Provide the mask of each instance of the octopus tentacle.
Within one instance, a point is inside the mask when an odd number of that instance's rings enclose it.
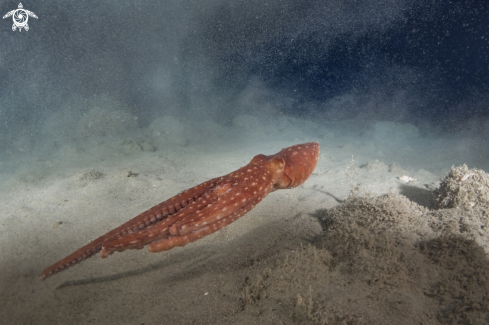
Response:
[[[192,203],[204,195],[208,188],[214,186],[217,180],[218,179],[213,179],[198,185],[179,194],[149,209],[115,229],[104,235],[106,239],[109,238],[123,236],[134,232],[138,232],[159,222],[165,219],[169,216],[175,214],[188,205]]]
[[[220,178],[215,178],[198,185],[179,194],[151,208],[116,228],[103,235],[64,258],[43,271],[40,278],[43,280],[88,258],[101,251],[105,241],[117,238],[122,238],[127,235],[140,232],[143,230],[150,228],[171,216],[176,214],[184,208],[199,200],[209,188],[214,186]]]
[[[250,164],[229,175],[235,178],[239,178],[249,181],[236,186],[212,203],[207,206],[202,210],[172,224],[170,228],[170,235],[166,234],[159,241],[151,243],[148,249],[151,252],[158,252],[170,249],[176,246],[183,246],[210,234],[230,224],[248,212],[258,204],[271,190],[278,177],[276,166],[280,166],[281,160],[273,160],[274,163],[270,166],[269,170],[257,167],[254,163],[264,158],[256,156]],[[258,170],[261,177],[260,182],[252,180]],[[256,195],[259,191],[260,195]]]
[[[238,219],[250,211],[254,206],[250,205],[242,207],[232,214],[227,216],[207,225],[200,228],[195,231],[184,234],[186,235],[170,236],[160,240],[149,245],[148,250],[150,252],[158,252],[165,251],[177,246],[184,246],[189,243],[193,242],[197,240],[213,233],[230,224]]]
[[[253,202],[243,198],[242,192],[230,191],[202,210],[184,219],[173,224],[170,228],[171,235],[185,235],[203,228],[208,225],[214,224],[221,219],[230,215],[241,209],[245,206],[254,206],[262,200],[264,196],[253,199]],[[268,184],[262,184],[265,188]],[[271,187],[271,183],[270,185],[267,187]]]
[[[204,194],[191,204],[184,209],[153,226],[138,232],[122,237],[118,237],[107,239],[103,244],[100,254],[102,258],[107,257],[115,252],[121,252],[130,249],[140,249],[152,242],[160,239],[171,234],[169,227],[180,220],[185,219],[186,217],[194,215],[203,209],[211,205],[229,190],[231,184],[227,183],[222,183],[207,190]]]

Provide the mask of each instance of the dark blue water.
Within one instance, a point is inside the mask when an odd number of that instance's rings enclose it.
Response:
[[[483,1],[381,1],[213,1],[166,1],[161,3],[125,1],[50,1],[23,3],[40,18],[29,18],[30,31],[12,31],[12,18],[0,20],[0,124],[1,150],[7,158],[22,152],[18,143],[30,143],[31,150],[45,146],[46,128],[51,135],[59,128],[58,138],[78,138],[77,125],[66,123],[52,127],[48,125],[57,113],[70,122],[79,119],[91,109],[88,102],[101,96],[109,97],[123,104],[137,120],[138,128],[145,128],[158,117],[169,115],[184,119],[209,119],[223,126],[231,126],[234,118],[241,114],[255,115],[266,120],[279,114],[322,121],[359,119],[363,121],[390,121],[414,124],[424,134],[461,134],[485,139],[489,111],[487,107],[489,74],[489,6]],[[4,13],[17,8],[17,2],[2,1],[0,11]],[[43,152],[57,149],[49,146]]]

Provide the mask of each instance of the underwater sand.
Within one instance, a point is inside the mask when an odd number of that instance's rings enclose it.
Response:
[[[249,116],[241,116],[225,127],[209,121],[182,121],[167,117],[142,130],[125,120],[112,128],[109,136],[103,132],[104,124],[94,125],[86,115],[78,127],[78,137],[59,141],[51,155],[41,155],[31,146],[19,143],[19,154],[3,164],[0,193],[0,318],[3,324],[442,324],[489,324],[489,294],[488,230],[478,224],[486,222],[487,214],[465,214],[456,209],[433,211],[432,193],[451,166],[464,164],[487,170],[488,156],[482,156],[477,143],[464,139],[437,138],[418,134],[415,126],[385,122],[365,124],[361,121],[332,122],[308,121],[284,117],[265,121]],[[317,169],[306,183],[298,188],[271,193],[248,214],[219,232],[184,247],[156,254],[142,250],[117,253],[104,260],[95,256],[44,281],[39,276],[44,269],[87,243],[164,200],[213,177],[226,174],[248,163],[255,154],[276,154],[282,147],[317,140],[322,148]],[[413,183],[405,183],[397,178],[403,175],[417,178]],[[117,132],[131,127],[133,133],[123,136]]]

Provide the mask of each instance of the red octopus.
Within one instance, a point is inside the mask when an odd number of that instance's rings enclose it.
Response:
[[[275,190],[293,188],[303,184],[313,172],[318,162],[320,146],[317,142],[296,145],[282,149],[279,153],[268,156],[261,154],[256,156],[245,166],[227,175],[215,178],[187,190],[153,207],[120,226],[112,230],[44,270],[41,276],[43,280],[84,260],[98,252],[104,258],[110,255],[116,251],[121,252],[127,249],[140,249],[147,245],[150,252],[158,252],[168,250],[177,246],[182,246],[215,232],[233,222],[247,213],[269,193]]]

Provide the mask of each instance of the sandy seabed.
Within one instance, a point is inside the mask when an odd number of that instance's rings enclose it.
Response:
[[[456,207],[434,210],[432,198],[441,178],[449,171],[452,164],[433,157],[433,151],[425,151],[438,165],[423,170],[423,160],[418,153],[412,166],[389,158],[382,146],[374,142],[367,144],[326,133],[321,137],[291,134],[290,139],[233,143],[214,145],[170,142],[166,147],[146,141],[121,141],[119,151],[103,142],[89,142],[83,151],[78,144],[68,144],[51,157],[25,162],[14,173],[2,174],[0,229],[0,318],[3,324],[481,324],[489,323],[488,210]],[[226,174],[246,164],[256,154],[272,154],[291,144],[318,140],[321,146],[321,156],[316,170],[307,182],[298,188],[273,192],[244,217],[219,232],[181,248],[155,254],[142,250],[117,253],[106,259],[93,257],[44,281],[38,276],[45,268],[101,235],[164,200],[213,177]],[[418,179],[406,184],[397,178],[405,173]]]

